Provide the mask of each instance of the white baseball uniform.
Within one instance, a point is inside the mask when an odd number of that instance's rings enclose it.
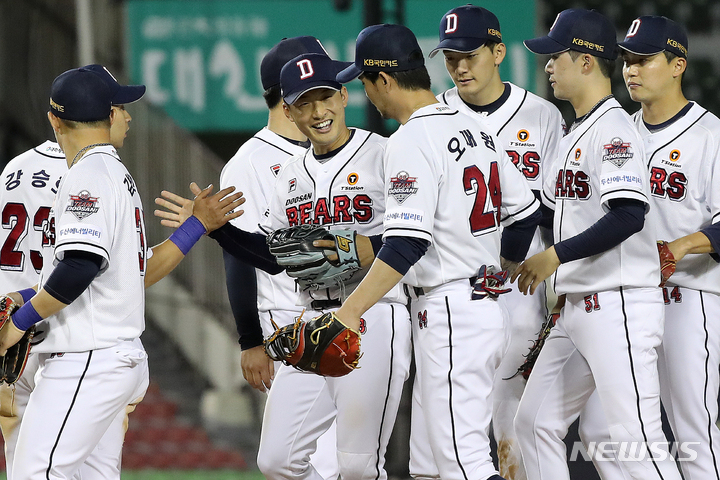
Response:
[[[290,141],[265,127],[243,144],[222,170],[220,177],[220,189],[235,185],[237,191],[242,191],[247,200],[243,206],[244,214],[231,221],[236,227],[251,232],[260,232],[259,225],[265,223],[269,210],[269,205],[275,183],[284,163],[293,156],[301,155],[308,149]],[[292,323],[302,312],[302,308],[296,305],[298,293],[293,279],[285,274],[271,275],[256,268],[258,312],[264,336],[267,337],[275,331],[271,320],[280,326]],[[334,424],[318,441],[318,449],[311,457],[311,462],[316,470],[326,479],[336,479],[338,475],[335,428]],[[287,402],[297,402],[294,397],[286,397]],[[275,371],[280,368],[281,362],[275,362]]]
[[[548,171],[546,165],[553,162],[557,156],[558,144],[563,135],[564,122],[558,109],[551,103],[524,89],[509,83],[504,83],[510,90],[508,98],[493,112],[475,112],[460,96],[456,86],[437,96],[438,100],[471,116],[481,116],[491,128],[498,141],[498,149],[503,150],[522,174],[538,198]],[[524,361],[530,344],[536,337],[547,314],[547,299],[544,283],[539,286],[535,295],[524,295],[515,288],[503,297],[510,316],[511,340],[509,348],[498,370],[493,391],[494,402],[492,427],[498,447],[500,474],[510,480],[519,480],[525,477],[522,461],[513,426],[513,422],[526,381],[520,375],[514,376],[518,368]],[[549,246],[538,227],[528,252],[528,257],[545,250]],[[414,455],[411,448],[411,465],[417,465],[416,469],[410,471],[422,472],[424,467],[420,467],[429,455],[416,450],[419,455]]]
[[[518,170],[504,153],[490,126],[476,116],[471,117],[440,103],[418,109],[391,137],[386,148],[386,181],[387,207],[384,224],[384,236],[408,236],[428,240],[431,244],[427,252],[404,277],[413,298],[411,308],[417,373],[414,389],[419,395],[423,418],[419,419],[417,409],[413,413],[411,445],[427,440],[440,477],[458,479],[485,479],[497,473],[491,461],[488,433],[492,409],[492,389],[497,369],[509,343],[509,329],[506,310],[494,299],[471,301],[472,279],[481,265],[500,267],[500,225],[523,219],[535,212],[539,204]]]
[[[662,294],[658,288],[659,264],[655,246],[656,223],[652,210],[645,218],[644,228],[618,245],[602,253],[560,265],[553,280],[557,294],[566,294],[566,304],[556,326],[548,337],[528,382],[516,416],[515,426],[529,480],[569,479],[563,437],[593,392],[598,393],[621,464],[633,479],[680,479],[677,468],[669,454],[660,419],[659,386],[657,375],[657,350],[663,334]],[[649,205],[649,185],[643,145],[631,120],[615,99],[609,98],[598,103],[560,142],[558,159],[543,191],[543,201],[555,209],[554,238],[557,243],[585,231],[604,215],[611,199],[634,199]]]
[[[103,257],[101,272],[77,299],[57,314],[47,318],[42,326],[48,331],[44,341],[34,347],[39,366],[19,431],[13,473],[16,478],[29,479],[41,478],[60,479],[75,475],[107,432],[125,413],[127,407],[143,396],[148,384],[147,358],[139,337],[144,328],[144,276],[148,250],[146,242],[142,204],[133,179],[121,162],[112,146],[99,146],[88,150],[62,178],[51,213],[50,244],[44,246],[43,255],[45,259],[40,281],[41,286],[66,251],[83,250]]]
[[[663,289],[665,308],[665,334],[659,350],[658,364],[660,373],[661,397],[677,442],[696,442],[691,447],[697,454],[696,460],[684,455],[679,463],[686,480],[720,479],[720,432],[716,424],[718,417],[718,392],[720,388],[720,322],[717,316],[720,311],[720,265],[708,254],[689,254],[679,261],[675,272]],[[635,122],[644,141],[650,175],[651,208],[657,212],[658,221],[657,238],[671,241],[698,231],[720,221],[720,119],[694,103],[686,114],[661,130],[651,133],[644,124],[641,111],[635,114]]]
[[[337,456],[342,479],[387,479],[384,464],[385,451],[395,420],[404,382],[408,376],[410,360],[410,324],[406,307],[407,298],[398,285],[379,302],[364,314],[361,326],[363,354],[359,369],[344,377],[334,378],[305,373],[284,365],[279,370],[268,395],[257,464],[268,478],[296,478],[320,480],[320,475],[308,461],[317,439],[335,420],[337,425]],[[383,156],[386,139],[361,129],[351,129],[351,139],[331,157],[316,158],[311,149],[287,162],[279,174],[271,200],[268,226],[274,229],[308,223],[335,225],[353,229],[365,236],[381,234],[384,209]],[[363,276],[360,272],[344,287],[301,293],[299,303],[311,309],[304,314],[310,318],[340,306],[340,301],[352,292]]]
[[[0,206],[2,210],[2,228],[0,235],[2,246],[0,250],[0,292],[8,293],[30,287],[37,283],[43,263],[43,244],[50,244],[50,239],[45,233],[50,221],[49,216],[62,175],[67,172],[67,164],[64,154],[57,143],[47,141],[14,158],[7,164],[1,175],[3,184],[0,188]],[[0,385],[0,423],[5,444],[6,471],[12,477],[12,467],[18,431],[16,427],[21,419],[33,384],[32,379],[37,368],[37,356],[32,353],[22,376],[14,386]]]

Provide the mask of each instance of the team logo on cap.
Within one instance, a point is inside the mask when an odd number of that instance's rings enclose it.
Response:
[[[528,131],[523,129],[518,132],[517,135],[518,140],[522,142],[526,142],[529,138],[529,133]]]
[[[279,175],[281,169],[281,165],[279,164],[275,164],[270,167],[271,170],[274,175],[274,176],[278,176],[278,173]]]
[[[678,150],[672,150],[670,153],[669,158],[671,161],[675,162],[680,159],[681,153],[679,150]]]
[[[446,28],[445,33],[452,33],[456,31],[457,30],[458,22],[458,16],[455,12],[446,16]]]
[[[389,195],[393,196],[398,203],[402,204],[409,196],[417,193],[418,189],[415,185],[418,177],[412,177],[405,171],[400,171],[396,176],[390,178],[391,185],[388,191]]]
[[[631,144],[625,142],[619,137],[614,137],[610,143],[604,145],[605,153],[603,156],[603,161],[607,161],[615,165],[616,167],[621,168],[627,161],[633,157],[633,152],[631,148]]]
[[[315,72],[314,71],[311,61],[307,59],[303,59],[295,63],[299,68],[301,73],[300,78],[302,80],[313,76]]]
[[[99,211],[98,202],[100,197],[92,197],[90,193],[86,190],[82,190],[78,195],[70,195],[70,201],[65,211],[72,213],[79,221]]]
[[[632,37],[636,35],[640,27],[641,23],[641,19],[638,18],[633,21],[627,32],[626,36],[627,38]]]

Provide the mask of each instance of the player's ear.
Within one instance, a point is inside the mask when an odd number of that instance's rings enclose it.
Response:
[[[343,106],[344,108],[347,107],[348,103],[348,92],[345,86],[343,85],[340,91],[341,99],[342,97]]]
[[[676,78],[682,75],[685,71],[687,67],[687,59],[681,57],[677,57],[673,59],[674,63],[673,70],[673,77]]]
[[[505,57],[506,53],[506,46],[503,42],[495,45],[493,54],[494,56],[494,62],[495,66],[499,66],[503,61]]]
[[[393,81],[392,77],[391,77],[386,73],[381,71],[379,74],[378,80],[375,85],[380,89],[381,89],[387,92],[390,88]]]
[[[289,106],[283,100],[282,105],[283,111],[287,119],[294,123],[295,123],[294,120],[291,115],[290,112]]]
[[[54,131],[54,132],[59,133],[61,128],[61,123],[58,117],[57,117],[50,111],[48,111],[47,116],[48,114],[48,119]]]

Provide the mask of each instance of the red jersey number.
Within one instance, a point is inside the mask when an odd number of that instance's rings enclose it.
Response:
[[[2,227],[10,231],[0,250],[0,269],[12,271],[23,271],[25,267],[25,255],[20,249],[21,244],[27,235],[29,226],[28,221],[29,216],[25,207],[22,203],[8,202],[2,210]],[[42,233],[42,246],[51,245],[51,240],[47,234],[50,207],[39,207],[33,218],[33,229]],[[35,272],[40,274],[43,264],[43,260],[41,252],[34,250],[30,250],[30,259]]]
[[[473,165],[465,167],[463,175],[463,183],[466,195],[475,195],[474,204],[469,219],[470,228],[473,235],[480,235],[490,229],[496,228],[500,220],[501,191],[499,177],[497,162],[492,162],[490,166],[490,174],[487,183],[482,172],[477,166]],[[487,205],[488,196],[490,197],[491,205]]]

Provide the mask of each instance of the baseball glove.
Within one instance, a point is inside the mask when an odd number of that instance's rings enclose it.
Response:
[[[278,264],[285,267],[288,275],[294,278],[303,290],[316,290],[333,287],[341,287],[352,278],[357,271],[361,269],[357,251],[356,232],[352,230],[342,229],[327,229],[321,225],[305,224],[276,230],[267,236],[267,243],[271,254],[275,256]],[[329,240],[335,242],[336,248],[332,249],[317,247],[312,244],[316,240]],[[332,261],[327,258],[332,255],[337,255],[337,259]]]
[[[279,361],[303,371],[312,372],[322,376],[337,377],[343,376],[358,368],[358,362],[362,355],[360,348],[361,342],[359,333],[347,327],[332,313],[326,313],[307,322],[302,320],[302,315],[296,322],[277,329],[264,343],[264,349],[268,356],[275,361]]]
[[[20,341],[8,349],[5,355],[0,358],[0,382],[4,382],[10,385],[14,384],[21,376],[26,364],[30,350],[30,345],[35,333],[35,325],[27,330]],[[0,328],[9,320],[13,312],[20,307],[8,296],[2,296],[0,299]]]
[[[526,360],[518,369],[516,373],[507,379],[513,378],[519,374],[526,380],[528,379],[544,344],[546,339],[560,316],[560,313],[552,313],[549,314],[542,327],[538,335],[538,337],[530,348],[529,354],[525,355]]]
[[[673,254],[670,249],[667,241],[657,241],[657,247],[660,261],[661,277],[661,282],[658,287],[664,287],[669,278],[676,271],[676,261]]]
[[[477,278],[474,284],[471,296],[471,300],[480,300],[489,296],[496,299],[500,294],[511,292],[511,288],[503,288],[508,276],[508,270],[502,270],[498,272],[494,272],[493,267],[487,268],[482,264],[477,273]]]

